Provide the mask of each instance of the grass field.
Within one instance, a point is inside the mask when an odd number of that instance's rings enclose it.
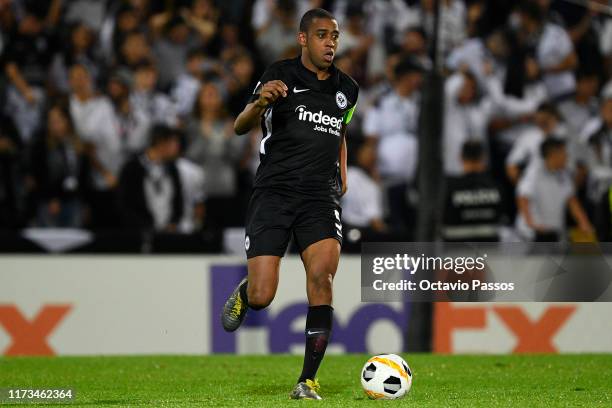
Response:
[[[23,358],[0,358],[0,388],[12,387],[25,388],[36,387],[47,388],[74,387],[77,399],[69,406],[140,406],[173,407],[198,406],[257,407],[299,406],[314,404],[337,407],[372,406],[380,404],[388,406],[439,407],[612,407],[612,355],[449,356],[417,354],[404,356],[414,372],[413,388],[405,399],[393,401],[369,401],[361,389],[359,378],[360,370],[367,357],[363,355],[327,356],[319,373],[324,401],[289,401],[288,394],[301,367],[301,358],[297,356],[188,356]]]

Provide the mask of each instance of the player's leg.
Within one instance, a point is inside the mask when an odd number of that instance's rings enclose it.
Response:
[[[279,281],[280,257],[276,256],[258,256],[253,258],[248,259],[248,281],[243,286],[241,290],[241,295],[250,309],[259,310],[265,308],[271,303],[275,296]]]
[[[240,326],[244,319],[249,307],[256,310],[262,309],[269,305],[276,293],[278,284],[280,261],[286,250],[290,237],[291,226],[294,219],[294,208],[296,202],[276,193],[267,191],[256,191],[252,196],[247,214],[245,245],[248,261],[248,276],[242,280],[225,303],[221,319],[225,331],[234,331]]]
[[[333,317],[332,301],[333,297],[333,281],[338,265],[340,253],[340,244],[336,239],[328,238],[311,245],[302,252],[302,259],[306,270],[307,282],[307,292],[309,304],[305,331],[306,337],[305,355],[303,369],[298,382],[315,379],[316,374],[324,355],[331,334]]]
[[[307,283],[307,293],[309,304],[307,315],[305,331],[306,341],[303,368],[297,384],[291,394],[291,398],[302,399],[321,399],[317,393],[318,385],[315,377],[324,356],[331,335],[333,316],[332,302],[333,298],[333,280],[338,266],[342,237],[340,221],[340,207],[324,202],[315,202],[302,205],[303,210],[297,218],[294,232],[297,244],[301,251],[301,256],[306,271]]]
[[[268,306],[272,301],[276,293],[279,278],[280,256],[256,256],[248,259],[248,276],[241,281],[227,300],[224,306],[222,317],[222,322],[223,326],[226,331],[235,331],[243,322],[249,308],[255,310],[260,310]]]

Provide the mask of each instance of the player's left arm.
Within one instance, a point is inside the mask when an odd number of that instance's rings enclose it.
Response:
[[[347,147],[346,138],[348,125],[352,119],[353,114],[355,110],[356,104],[354,104],[344,115],[342,120],[341,135],[341,141],[339,155],[339,162],[341,185],[340,196],[343,196],[346,192],[348,188],[347,171]]]
[[[341,187],[340,196],[343,196],[346,192],[348,188],[347,171],[347,148],[346,139],[347,125],[343,123],[341,130],[341,142],[339,156],[339,162],[341,183]]]

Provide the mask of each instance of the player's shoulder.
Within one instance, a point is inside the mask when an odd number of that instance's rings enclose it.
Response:
[[[284,60],[279,60],[269,65],[266,70],[268,72],[285,72],[288,70],[295,69],[297,65],[296,64],[296,60],[294,59],[282,59]]]
[[[345,93],[351,104],[356,104],[359,93],[359,85],[356,80],[349,75],[339,69],[338,68],[339,82],[339,87],[341,91]]]

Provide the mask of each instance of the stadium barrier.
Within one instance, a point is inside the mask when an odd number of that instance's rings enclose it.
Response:
[[[250,313],[244,327],[236,333],[225,333],[219,323],[220,309],[227,295],[246,272],[244,257],[204,256],[100,256],[70,255],[44,256],[0,255],[0,355],[119,355],[124,354],[303,353],[303,329],[307,307],[305,299],[305,276],[299,257],[287,257],[283,261],[279,290],[273,304],[266,310]],[[612,303],[463,304],[446,303],[434,305],[432,351],[445,353],[578,352],[612,352],[612,325],[602,325],[612,311]],[[398,352],[406,349],[407,332],[424,329],[410,322],[411,303],[362,303],[360,297],[360,257],[343,255],[335,282],[335,321],[330,353],[359,352]]]

